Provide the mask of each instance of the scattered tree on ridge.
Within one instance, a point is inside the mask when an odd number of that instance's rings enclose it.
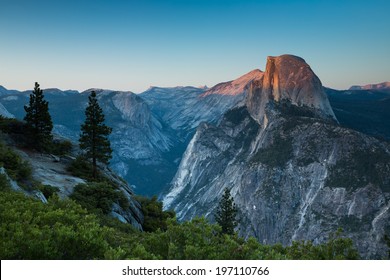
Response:
[[[232,197],[231,196],[229,188],[225,188],[225,190],[221,199],[219,203],[215,217],[216,222],[222,227],[222,233],[230,234],[234,234],[234,230],[238,223],[237,222],[236,216],[237,212],[237,208]]]
[[[26,122],[27,127],[28,131],[28,138],[31,145],[35,148],[40,151],[47,150],[51,143],[53,138],[52,133],[53,126],[51,118],[48,107],[48,102],[44,98],[43,92],[40,88],[40,85],[35,81],[35,86],[33,91],[30,95],[29,105],[24,107],[27,115],[23,118]]]
[[[85,112],[86,118],[85,122],[81,127],[81,135],[79,140],[80,144],[80,148],[85,151],[85,156],[92,161],[93,169],[92,173],[93,178],[97,179],[97,161],[107,164],[111,158],[112,151],[108,137],[112,130],[112,129],[104,124],[105,118],[102,110],[98,103],[95,91],[92,91],[89,97],[89,102]]]

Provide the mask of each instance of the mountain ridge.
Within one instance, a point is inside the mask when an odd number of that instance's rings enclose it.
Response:
[[[389,199],[390,151],[389,144],[356,131],[338,126],[333,115],[322,86],[318,92],[309,89],[318,89],[321,83],[308,67],[308,78],[313,84],[302,87],[303,93],[319,95],[319,99],[304,96],[303,101],[299,104],[301,75],[291,74],[291,68],[281,71],[272,69],[275,65],[272,58],[264,76],[269,81],[253,83],[245,104],[228,110],[217,125],[204,123],[200,125],[186,150],[169,190],[163,199],[165,209],[174,209],[180,221],[203,215],[212,220],[220,197],[225,188],[229,188],[237,206],[240,220],[239,233],[245,237],[253,236],[265,244],[281,243],[285,245],[297,240],[312,240],[315,244],[324,242],[329,233],[343,226],[346,235],[354,240],[363,258],[380,258],[386,255],[386,246],[383,241],[383,235],[390,227]],[[288,77],[296,77],[296,92],[288,90]],[[301,67],[304,60],[289,57]],[[275,82],[279,83],[277,88],[273,87]],[[289,93],[289,98],[283,98]]]
[[[374,84],[369,84],[361,86],[359,85],[354,85],[349,88],[349,90],[390,90],[390,82],[384,82],[380,83]]]
[[[227,82],[223,82],[216,85],[207,90],[206,92],[201,95],[203,97],[214,94],[231,95],[236,95],[243,94],[249,87],[251,82],[258,80],[262,78],[264,74],[265,73],[258,69],[255,69],[233,80]]]
[[[54,131],[71,139],[76,142],[78,138],[79,129],[84,116],[83,112],[88,91],[93,89],[104,94],[98,94],[102,99],[104,110],[107,115],[113,115],[107,119],[115,129],[114,138],[114,151],[115,155],[111,166],[132,184],[137,186],[139,191],[150,194],[161,193],[174,174],[186,147],[195,133],[197,127],[204,122],[215,125],[219,123],[224,113],[234,107],[243,105],[247,95],[255,93],[251,85],[262,82],[264,74],[261,70],[255,69],[231,81],[220,83],[210,88],[187,87],[183,86],[166,88],[155,86],[140,94],[136,94],[129,91],[119,91],[96,88],[81,92],[69,90],[60,93],[56,88],[54,93],[47,89],[43,90],[49,101],[54,123]],[[356,99],[350,99],[346,93],[338,91],[329,95],[332,106],[336,106],[337,117],[342,125],[367,133],[390,139],[390,135],[387,123],[382,120],[386,115],[386,102],[379,99],[368,103]],[[24,115],[23,105],[27,103],[30,91],[18,92],[7,90],[0,97],[0,101],[6,109],[11,110],[10,115],[22,119]],[[233,83],[238,84],[241,92],[236,91],[232,94],[217,94],[222,87]],[[161,180],[160,170],[165,174],[172,174]],[[304,59],[298,59],[299,64],[304,65]],[[302,110],[307,114],[313,114],[308,110]],[[292,110],[296,107],[286,108],[286,110]],[[258,78],[252,80],[251,75]],[[378,112],[375,108],[383,108]],[[355,94],[355,98],[361,98]]]

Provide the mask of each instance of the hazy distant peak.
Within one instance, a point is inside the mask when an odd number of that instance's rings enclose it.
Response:
[[[6,88],[5,87],[0,85],[0,94],[8,94],[19,93],[19,91],[15,90],[10,90]]]
[[[82,91],[81,94],[89,94],[93,91],[97,92],[95,93],[97,94],[105,90],[98,88],[89,88],[89,89]]]
[[[182,86],[168,87],[150,86],[147,90],[141,93],[142,94],[149,94],[154,93],[159,94],[159,93],[163,94],[167,94],[168,92],[172,93],[173,92],[178,92],[183,93],[196,91],[197,92],[201,91],[204,88],[199,87],[189,86]]]
[[[121,94],[136,95],[136,94],[130,91],[120,91],[108,89],[91,88],[86,90],[80,93],[83,94],[87,94],[89,95],[92,91],[96,91],[95,92],[98,98],[112,94]]]
[[[373,84],[369,84],[361,86],[359,85],[354,85],[349,88],[349,90],[382,90],[386,89],[389,90],[390,88],[390,82],[381,82],[383,83]]]
[[[43,91],[54,92],[61,92],[63,91],[58,88],[45,88],[47,89],[43,89]]]

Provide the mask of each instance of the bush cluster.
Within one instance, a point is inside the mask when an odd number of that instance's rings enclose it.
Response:
[[[58,193],[59,189],[56,187],[55,187],[49,185],[37,184],[36,183],[35,188],[42,192],[46,199],[48,199],[54,195]]]
[[[98,174],[98,179],[94,179],[92,176],[93,171],[92,173],[93,168],[92,164],[88,161],[83,156],[79,156],[74,160],[72,162],[67,169],[73,176],[79,177],[89,181],[100,181],[101,177],[102,177],[101,174]]]
[[[174,218],[166,219],[166,230],[157,229],[153,232],[140,232],[127,225],[104,216],[106,220],[102,222],[100,216],[92,214],[70,199],[60,200],[54,195],[46,205],[25,195],[8,191],[2,191],[0,197],[0,249],[0,259],[7,259],[355,259],[359,257],[350,239],[342,238],[338,235],[332,236],[327,243],[315,246],[310,242],[295,242],[292,246],[272,245],[263,245],[253,238],[245,240],[235,235],[222,234],[220,226],[208,222],[203,218],[198,218],[179,224]]]
[[[104,214],[110,213],[112,208],[113,203],[118,203],[121,207],[125,208],[129,206],[126,198],[122,192],[111,185],[107,183],[99,183],[94,182],[86,184],[79,184],[75,186],[74,191],[70,197],[71,198],[87,209],[92,212],[100,212]]]
[[[0,115],[0,131],[1,131],[15,137],[12,138],[17,138],[16,136],[21,137],[19,136],[23,136],[23,140],[26,130],[26,124],[23,122],[19,120],[12,118],[7,118]]]
[[[100,227],[97,218],[81,208],[82,207],[70,200],[61,201],[57,199],[50,200],[48,204],[44,204],[39,201],[27,197],[20,193],[6,192],[2,192],[0,198],[0,220],[2,221],[0,225],[0,259],[86,259],[105,258],[105,253],[110,251],[111,248],[106,240],[111,231],[110,228]]]
[[[48,149],[49,152],[55,155],[62,156],[70,153],[72,150],[73,145],[72,144],[69,140],[53,140],[53,141]]]
[[[9,147],[4,144],[0,142],[0,165],[6,169],[8,175],[13,179],[19,182],[22,182],[30,179],[31,177],[32,170],[30,165],[27,161],[23,160],[20,156]]]
[[[163,211],[163,206],[162,202],[158,201],[156,196],[149,198],[141,196],[138,196],[134,198],[140,203],[142,212],[144,216],[144,222],[142,225],[144,231],[149,232],[154,232],[158,230],[162,230],[163,231],[167,230],[167,220],[171,218],[175,217],[175,213],[172,211]]]
[[[8,180],[5,174],[0,174],[0,191],[10,190],[8,189],[10,189],[10,185]]]

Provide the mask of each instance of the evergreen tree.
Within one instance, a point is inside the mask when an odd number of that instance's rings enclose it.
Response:
[[[107,164],[111,157],[112,150],[107,136],[111,133],[112,129],[104,124],[105,118],[102,110],[98,103],[96,96],[96,92],[92,91],[89,97],[89,102],[85,112],[86,116],[86,119],[84,123],[81,127],[81,135],[79,140],[80,144],[80,148],[84,150],[87,158],[92,160],[93,170],[92,175],[96,180],[97,174],[97,161]]]
[[[53,137],[51,133],[53,126],[51,118],[48,107],[48,102],[44,100],[44,96],[39,84],[35,81],[35,86],[33,91],[30,95],[29,105],[24,107],[26,114],[24,118],[27,126],[29,139],[30,144],[35,148],[41,151],[46,150],[50,147]]]
[[[226,188],[220,201],[217,210],[215,217],[216,222],[222,227],[222,233],[230,234],[234,234],[234,230],[238,223],[237,222],[236,216],[237,212],[237,208],[232,197],[231,198],[230,189]]]

